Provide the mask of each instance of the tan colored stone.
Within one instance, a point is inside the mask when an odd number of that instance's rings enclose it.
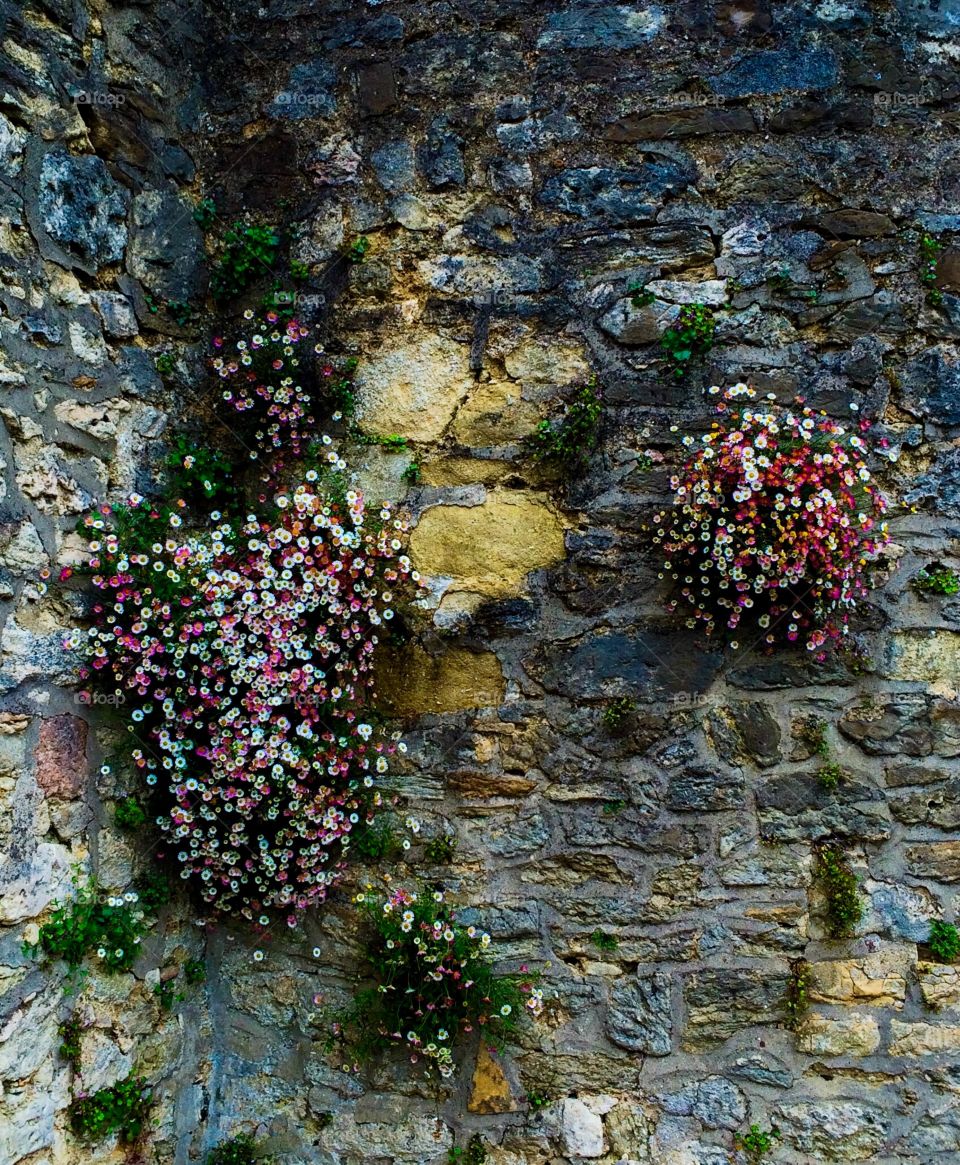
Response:
[[[533,492],[497,489],[488,494],[485,502],[476,506],[440,505],[428,508],[410,537],[410,554],[418,570],[425,576],[452,578],[451,589],[501,597],[517,592],[529,572],[561,561],[565,553],[563,524],[552,506]]]
[[[921,961],[916,964],[916,972],[924,1003],[932,1009],[936,1010],[956,1008],[960,1003],[960,967]]]
[[[461,407],[452,426],[452,434],[459,443],[468,446],[499,446],[520,440],[531,433],[538,423],[539,415],[535,406],[522,400],[518,386],[510,381],[478,384]]]
[[[406,650],[383,653],[378,672],[378,689],[386,710],[395,715],[439,714],[481,707],[498,706],[504,699],[505,683],[499,662],[493,653],[454,648],[433,656],[417,645]]]
[[[946,883],[955,883],[960,881],[960,841],[945,841],[939,842],[925,841],[908,847],[905,854],[907,871],[916,877],[927,878]]]
[[[36,751],[37,771],[37,782],[47,796],[59,799],[71,799],[79,796],[83,789],[86,776],[86,758],[87,724],[82,720],[68,713],[44,719],[41,723]]]
[[[834,1018],[814,1013],[806,1017],[798,1032],[798,1049],[810,1055],[833,1056],[867,1056],[875,1053],[880,1043],[880,1034],[877,1022],[872,1016],[859,1013]]]
[[[525,339],[505,357],[504,365],[509,376],[525,384],[546,386],[565,385],[578,380],[586,380],[592,371],[580,344],[560,339],[545,341]]]
[[[937,693],[953,696],[960,686],[960,634],[948,631],[903,632],[893,636],[890,643],[887,677],[894,680],[919,681],[930,684]]]
[[[502,1066],[490,1053],[485,1043],[481,1043],[473,1078],[471,1094],[468,1103],[469,1111],[482,1114],[501,1114],[517,1110],[517,1105],[512,1095],[509,1082]]]
[[[946,1053],[956,1053],[960,1048],[960,1026],[950,1025],[941,1026],[928,1023],[909,1023],[893,1020],[891,1024],[891,1039],[890,1054],[897,1056],[912,1056],[935,1055]]]
[[[810,964],[809,996],[812,1002],[834,1004],[866,1003],[872,1005],[902,1007],[906,995],[907,973],[911,961],[907,947],[892,947],[853,959],[816,962]]]
[[[467,346],[428,332],[413,341],[405,335],[398,341],[386,342],[359,366],[356,377],[357,393],[357,419],[372,431],[382,435],[397,434],[419,442],[435,441],[443,435],[459,404],[474,387],[475,382],[469,368],[469,350]]]
[[[423,484],[442,487],[466,485],[478,483],[489,486],[495,485],[504,479],[507,475],[516,471],[516,467],[510,462],[473,458],[444,457],[421,463],[421,480]]]
[[[516,774],[492,773],[469,770],[460,770],[445,774],[448,786],[467,798],[476,799],[494,797],[512,797],[523,796],[531,792],[537,786],[534,781]]]

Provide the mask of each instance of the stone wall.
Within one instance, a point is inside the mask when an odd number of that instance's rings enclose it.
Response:
[[[960,285],[956,18],[949,5],[830,3],[517,4],[514,0],[284,0],[201,4],[27,0],[4,11],[0,107],[2,481],[0,683],[0,1162],[120,1162],[122,1148],[84,1146],[65,1128],[72,1069],[57,1053],[57,1023],[76,1007],[85,1021],[81,1082],[88,1090],[142,1070],[159,1095],[140,1159],[185,1165],[227,1134],[255,1128],[282,1162],[445,1162],[448,1147],[480,1131],[495,1165],[583,1160],[715,1165],[730,1161],[732,1134],[754,1122],[783,1131],[776,1161],[960,1161],[960,972],[925,957],[931,918],[952,918],[960,864],[957,758],[960,754],[960,601],[916,596],[907,583],[924,564],[960,556]],[[359,356],[360,421],[367,432],[407,436],[407,451],[359,444],[352,453],[368,493],[401,498],[416,521],[411,554],[430,583],[409,643],[383,660],[384,691],[411,747],[395,787],[426,838],[450,830],[460,841],[452,868],[426,869],[485,923],[505,960],[542,965],[550,1015],[499,1062],[475,1051],[451,1090],[438,1093],[401,1061],[348,1077],[329,1066],[312,1013],[348,988],[356,956],[346,893],[293,933],[259,935],[209,921],[184,897],[164,909],[131,975],[88,974],[72,999],[62,973],[20,952],[77,866],[122,891],[154,849],[111,824],[120,785],[99,766],[123,741],[107,709],[78,706],[60,632],[81,614],[76,597],[36,585],[39,570],[77,560],[76,518],[98,499],[152,483],[168,436],[196,394],[207,320],[176,324],[157,301],[202,301],[207,273],[193,204],[212,195],[223,223],[246,211],[295,227],[294,255],[311,267],[300,308],[340,350]],[[894,550],[855,631],[866,658],[814,665],[804,653],[721,652],[664,615],[647,523],[666,499],[679,436],[710,424],[704,386],[741,380],[848,418],[855,405],[887,440]],[[606,398],[601,447],[566,483],[532,466],[521,443],[565,390],[595,372]],[[827,938],[812,849],[824,838],[846,845],[869,904],[854,939]],[[657,340],[684,302],[716,305],[719,342],[704,365],[677,382],[665,374]],[[208,980],[165,1011],[153,989],[192,956],[204,958]],[[784,1027],[787,980],[799,959],[809,961],[811,1009],[796,1034]],[[809,720],[825,720],[828,749],[848,773],[834,792],[817,783]],[[920,231],[943,241],[935,303],[921,282]],[[602,712],[619,695],[638,704],[620,735],[603,727]],[[372,243],[364,263],[344,264],[342,250],[361,234]],[[655,293],[648,307],[632,303],[633,284]],[[422,464],[420,485],[403,480],[412,456]],[[165,381],[154,368],[159,351],[174,357]],[[618,940],[612,951],[590,940],[597,928]],[[417,841],[406,874],[426,872]]]

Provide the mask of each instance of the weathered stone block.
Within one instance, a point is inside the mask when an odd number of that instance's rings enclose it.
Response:
[[[808,1055],[836,1057],[841,1056],[861,1057],[872,1055],[880,1046],[880,1031],[876,1019],[870,1015],[858,1014],[836,1017],[814,1014],[806,1016],[798,1032],[798,1048]]]
[[[960,1047],[960,1025],[939,1025],[920,1022],[910,1023],[892,1020],[890,1054],[894,1056],[904,1056],[908,1057],[938,1055],[948,1055],[955,1057]]]
[[[661,972],[638,973],[636,978],[621,978],[611,986],[606,1019],[606,1030],[609,1037],[615,1044],[631,1051],[657,1056],[667,1056],[672,1049],[673,1022],[672,1017],[672,985],[669,976]]]
[[[786,973],[747,968],[732,969],[705,969],[686,976],[683,988],[688,1020],[682,1038],[682,1047],[688,1051],[705,1051],[722,1043],[730,1037],[749,1027],[775,1023],[782,1017],[782,1004],[787,982]]]
[[[809,969],[809,997],[813,1003],[841,1004],[865,1004],[901,1008],[906,997],[908,972],[915,955],[915,948],[907,946],[888,946],[876,952],[849,959],[812,962]]]

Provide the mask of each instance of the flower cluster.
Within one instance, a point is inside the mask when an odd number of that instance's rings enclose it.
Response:
[[[656,540],[666,553],[661,576],[674,581],[678,593],[669,606],[690,608],[689,626],[703,625],[709,634],[722,625],[734,633],[748,617],[758,625],[767,644],[804,637],[807,648],[823,659],[825,645],[846,633],[849,615],[867,591],[867,568],[887,541],[886,504],[865,463],[866,445],[861,436],[806,406],[794,410],[751,406],[755,391],[740,383],[725,392],[718,408],[720,419],[697,445],[690,436],[683,440],[692,450],[680,473],[671,479],[677,494],[677,509],[657,516]]]
[[[281,321],[277,312],[269,311],[263,321],[253,323],[252,334],[243,336],[229,346],[222,335],[214,337],[212,367],[224,384],[222,396],[230,409],[241,414],[249,413],[254,420],[253,435],[258,447],[252,454],[257,457],[260,446],[275,451],[283,450],[296,458],[302,455],[315,430],[310,391],[299,382],[303,379],[300,356],[310,330],[296,320]],[[248,321],[254,321],[254,313],[248,310],[243,317]]]
[[[396,1046],[407,1050],[413,1063],[421,1060],[445,1078],[454,1074],[453,1046],[460,1035],[479,1029],[493,1046],[501,1046],[516,1029],[523,1015],[538,1017],[543,1009],[543,994],[524,965],[516,975],[495,975],[489,954],[490,936],[476,927],[460,923],[440,891],[416,892],[395,887],[383,895],[367,890],[355,897],[368,925],[369,939],[365,954],[374,986],[357,992],[351,1007],[333,1026],[333,1036],[351,1045],[359,1059]]]
[[[184,879],[195,880],[206,902],[266,924],[268,909],[284,909],[292,926],[305,907],[322,900],[340,871],[353,828],[370,820],[382,798],[373,786],[400,745],[377,730],[366,713],[371,694],[373,655],[381,628],[393,617],[394,588],[416,575],[401,548],[405,524],[387,508],[368,514],[362,495],[342,487],[343,461],[325,436],[327,473],[307,470],[297,485],[276,495],[271,513],[233,524],[214,511],[208,528],[189,532],[181,505],[158,506],[135,494],[126,506],[105,506],[87,518],[93,587],[99,592],[90,629],[72,631],[67,643],[85,659],[85,676],[111,692],[129,711],[138,740],[133,759],[153,790],[160,828],[168,835]]]

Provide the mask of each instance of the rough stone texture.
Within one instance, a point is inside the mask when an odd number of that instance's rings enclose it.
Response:
[[[441,1165],[477,1131],[494,1165],[578,1161],[729,1165],[733,1134],[754,1122],[783,1129],[775,1160],[928,1163],[960,1154],[956,970],[921,958],[930,918],[952,916],[960,866],[957,600],[916,597],[908,581],[933,559],[958,566],[960,269],[956,182],[957,25],[949,4],[591,3],[386,3],[25,0],[5,7],[0,162],[0,999],[0,1161],[30,1165],[120,1162],[121,1149],[80,1144],[66,1126],[72,1080],[55,1027],[76,1006],[85,1024],[83,1085],[106,1082],[130,1065],[158,1091],[141,1155],[162,1165],[196,1165],[222,1136],[255,1129],[280,1165]],[[380,679],[386,710],[403,718],[410,749],[390,789],[424,826],[394,877],[423,873],[421,838],[451,829],[461,842],[443,881],[492,930],[505,966],[540,966],[550,1017],[496,1059],[471,1049],[452,1088],[435,1093],[402,1062],[351,1075],[333,1069],[306,1021],[317,993],[339,994],[355,968],[343,895],[282,942],[225,922],[208,928],[195,904],[175,897],[128,976],[89,974],[79,996],[64,996],[63,972],[20,953],[77,865],[120,889],[148,865],[156,837],[117,834],[112,808],[127,791],[98,767],[119,748],[109,716],[73,701],[74,668],[59,640],[80,609],[35,576],[78,561],[75,520],[91,503],[155,483],[169,434],[195,389],[207,323],[179,325],[156,301],[186,298],[202,310],[209,266],[192,205],[208,195],[218,207],[209,249],[234,220],[283,221],[310,273],[300,306],[323,340],[358,358],[358,422],[363,434],[406,437],[406,450],[351,444],[357,479],[372,496],[403,502],[429,593],[409,618],[410,643],[385,649]],[[799,393],[831,415],[874,419],[896,549],[853,633],[868,658],[817,665],[802,652],[726,654],[664,616],[646,527],[669,497],[679,435],[710,424],[706,386],[745,378],[785,403]],[[594,372],[606,400],[598,450],[563,483],[525,458],[522,439]],[[811,848],[828,837],[849,846],[867,909],[854,939],[827,941]],[[664,373],[658,341],[688,302],[715,306],[718,344],[681,382]],[[824,720],[830,756],[847,774],[833,792],[816,780],[819,757],[792,734],[799,718]],[[812,1010],[796,1035],[782,1025],[791,962],[809,961]],[[164,1013],[152,988],[191,957],[204,957],[208,978]],[[919,278],[918,226],[942,236],[938,307]],[[601,722],[607,702],[624,695],[638,706],[616,734]],[[341,250],[362,234],[371,242],[364,263],[344,263]],[[153,360],[171,351],[178,372],[161,381]],[[618,944],[601,951],[590,938],[598,927]],[[416,458],[421,484],[403,478]]]

